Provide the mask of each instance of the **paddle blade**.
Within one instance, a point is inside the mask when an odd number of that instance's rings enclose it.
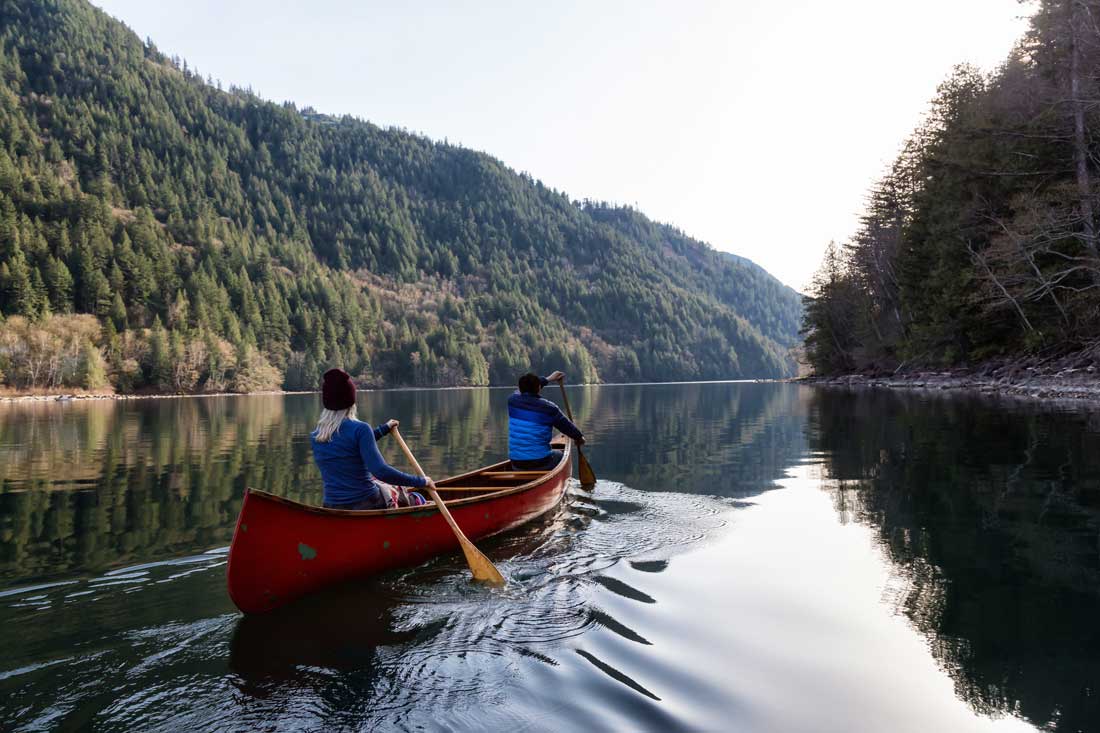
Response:
[[[578,458],[578,475],[581,484],[585,486],[594,485],[597,480],[593,470],[586,457],[578,446],[577,450]]]
[[[506,582],[502,575],[493,564],[465,535],[459,527],[445,504],[435,489],[429,487],[425,487],[441,515],[451,528],[462,549],[474,580],[494,586],[503,586]],[[422,471],[417,464],[418,471],[423,475]]]
[[[460,541],[467,562],[475,581],[498,587],[505,585],[505,579],[493,563],[468,540],[461,538],[466,541]]]

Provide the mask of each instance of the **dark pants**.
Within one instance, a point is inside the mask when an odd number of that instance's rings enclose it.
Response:
[[[522,460],[512,459],[511,463],[514,470],[548,470],[554,467],[561,461],[564,453],[560,450],[552,450],[548,456],[542,459],[534,460]]]

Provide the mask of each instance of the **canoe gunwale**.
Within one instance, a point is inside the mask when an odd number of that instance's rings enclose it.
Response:
[[[302,503],[258,489],[246,488],[246,493],[256,498],[289,506],[294,510],[335,517],[350,517],[367,519],[419,513],[424,514],[439,513],[434,504],[386,509],[359,510],[335,509]],[[471,497],[451,499],[444,502],[448,508],[458,507],[485,502],[537,488],[571,466],[572,440],[566,437],[562,457],[557,465],[526,482],[517,486],[505,486],[499,490]],[[445,491],[449,488],[445,484],[466,480],[508,464],[510,460],[505,460],[444,479],[436,483],[437,491]],[[553,446],[557,448],[562,443],[554,442]]]

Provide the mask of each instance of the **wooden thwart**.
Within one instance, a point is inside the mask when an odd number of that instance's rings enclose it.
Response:
[[[495,480],[526,479],[532,479],[544,475],[547,471],[521,471],[519,472],[485,472],[478,475],[482,477]]]
[[[465,487],[437,486],[439,492],[465,492],[484,491],[495,492],[505,490],[514,487],[508,486],[485,486]]]

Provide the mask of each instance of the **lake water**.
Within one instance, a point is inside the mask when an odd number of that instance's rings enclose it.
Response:
[[[478,543],[511,581],[502,591],[472,587],[459,554],[311,597],[272,615],[243,618],[229,602],[224,581],[227,546],[246,485],[316,503],[320,490],[307,439],[320,399],[306,395],[0,405],[0,730],[430,730],[983,731],[1100,729],[1100,417],[1085,408],[879,391],[842,391],[791,385],[722,383],[574,388],[571,397],[599,483],[590,491],[574,484],[560,508],[513,533]],[[506,444],[505,390],[362,393],[359,413],[376,423],[394,416],[427,471],[437,477],[498,460]],[[384,440],[384,452],[400,466],[394,445]]]

